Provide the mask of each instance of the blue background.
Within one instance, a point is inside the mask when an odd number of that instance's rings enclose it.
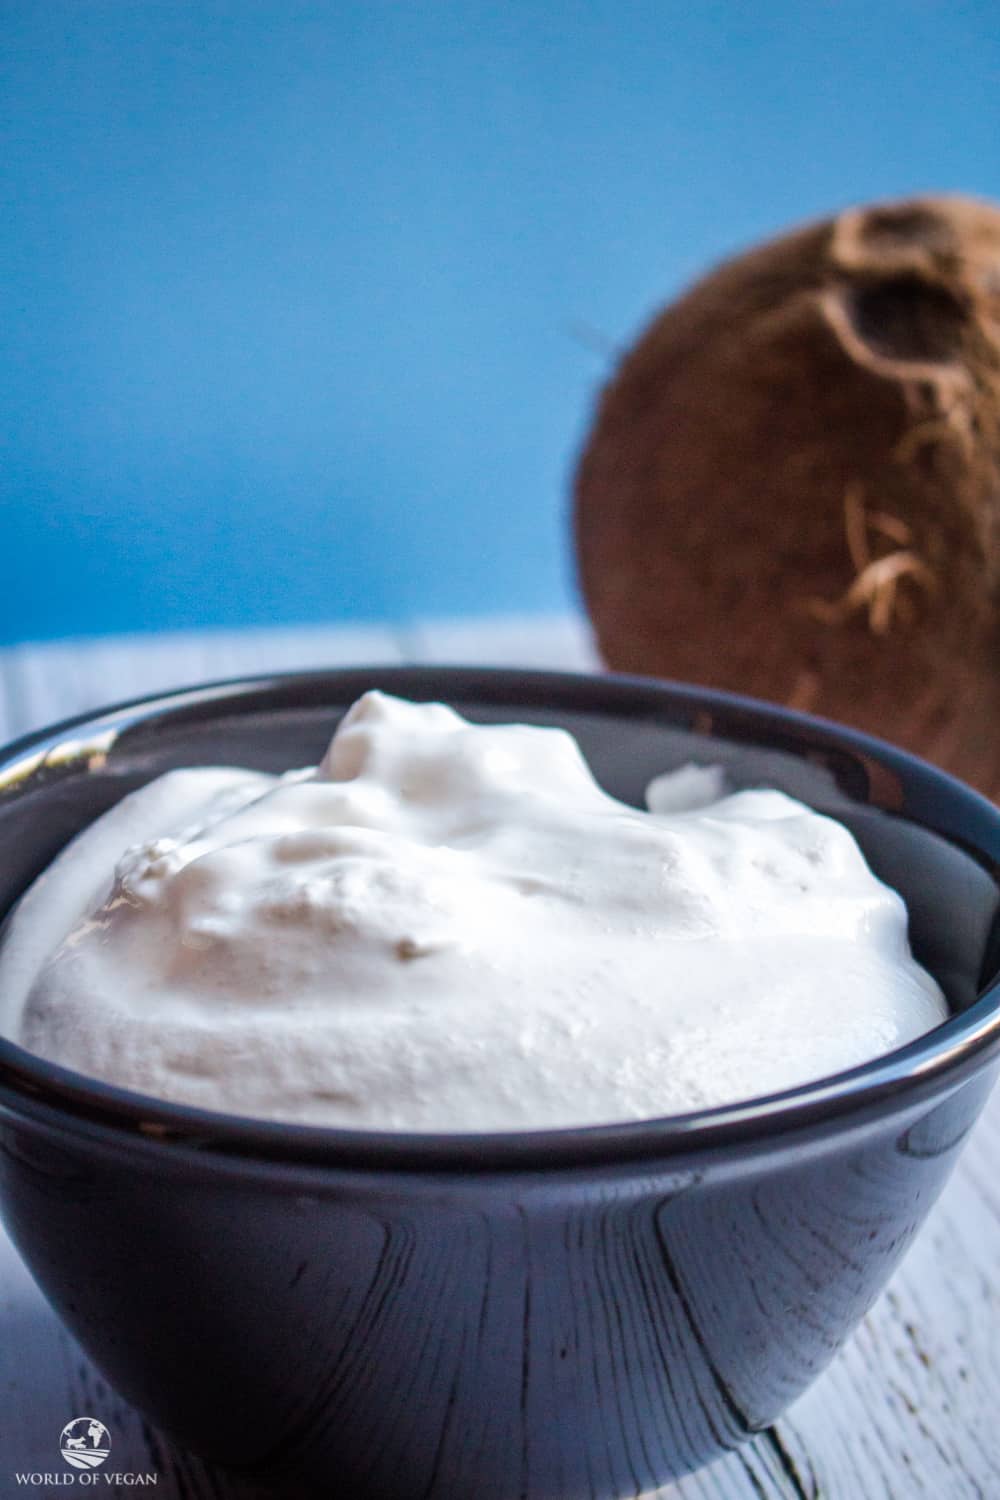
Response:
[[[568,479],[595,392],[620,347],[655,307],[715,258],[791,221],[861,199],[936,187],[1000,194],[1000,24],[991,3],[534,3],[120,3],[5,0],[2,16],[2,92],[0,640],[152,627],[561,609],[574,599],[566,526]]]

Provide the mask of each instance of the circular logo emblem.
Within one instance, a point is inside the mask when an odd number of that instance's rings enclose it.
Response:
[[[77,1417],[65,1425],[60,1436],[60,1451],[67,1464],[80,1469],[93,1469],[103,1464],[109,1455],[111,1444],[110,1433],[105,1425],[94,1417]]]

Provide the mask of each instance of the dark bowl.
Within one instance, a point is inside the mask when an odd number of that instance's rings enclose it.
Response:
[[[954,1014],[906,1049],[817,1084],[702,1114],[616,1126],[501,1135],[383,1135],[252,1121],[150,1099],[85,1079],[0,1042],[0,1202],[7,1227],[52,1304],[113,1385],[171,1437],[208,1458],[297,1494],[495,1500],[631,1496],[700,1465],[770,1423],[816,1376],[880,1291],[937,1195],[993,1081],[1000,1042],[997,919],[1000,812],[963,786],[896,749],[824,722],[721,694],[634,680],[501,671],[376,669],[263,679],[205,687],[120,708],[29,737],[0,755],[0,914],[74,834],[123,795],[171,766],[227,761],[275,771],[317,759],[343,709],[367,686],[451,703],[474,719],[557,723],[575,732],[601,783],[634,802],[651,775],[685,760],[726,763],[736,784],[777,784],[846,822],[876,871],[907,898],[914,951],[945,986]]]

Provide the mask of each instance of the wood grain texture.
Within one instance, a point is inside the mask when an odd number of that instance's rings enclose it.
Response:
[[[1000,1497],[1000,1183],[1000,1093],[967,1145],[957,1171],[890,1287],[825,1374],[774,1429],[725,1459],[661,1492],[660,1500],[990,1500]],[[23,646],[0,652],[0,737],[7,738],[51,720],[144,692],[249,672],[366,662],[445,661],[586,669],[595,663],[587,631],[576,619],[510,620],[495,622],[441,622],[371,630],[281,630]],[[116,1471],[157,1472],[160,1500],[250,1500],[254,1493],[174,1448],[110,1390],[48,1308],[10,1243],[0,1232],[0,1497],[62,1491],[18,1486],[16,1471],[59,1471],[59,1431],[73,1415],[97,1415],[111,1430]],[[133,1488],[102,1486],[101,1494],[133,1494]]]

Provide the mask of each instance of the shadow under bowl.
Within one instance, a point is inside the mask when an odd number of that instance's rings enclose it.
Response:
[[[907,899],[914,952],[944,986],[953,1010],[946,1022],[905,1049],[815,1085],[701,1114],[624,1125],[503,1135],[384,1135],[254,1121],[154,1100],[83,1078],[0,1040],[0,1212],[48,1299],[115,1388],[181,1444],[242,1474],[302,1496],[572,1500],[635,1495],[703,1464],[772,1422],[814,1378],[877,1296],[936,1197],[993,1081],[1000,1042],[998,903],[1000,812],[968,789],[901,751],[825,722],[723,694],[639,680],[503,671],[395,668],[330,672],[214,685],[121,707],[30,736],[0,754],[0,916],[73,835],[130,791],[173,766],[224,762],[275,771],[317,760],[344,709],[366,688],[447,701],[474,720],[558,724],[575,733],[600,783],[633,803],[654,774],[687,761],[725,765],[734,785],[775,784],[849,825],[875,871]]]

